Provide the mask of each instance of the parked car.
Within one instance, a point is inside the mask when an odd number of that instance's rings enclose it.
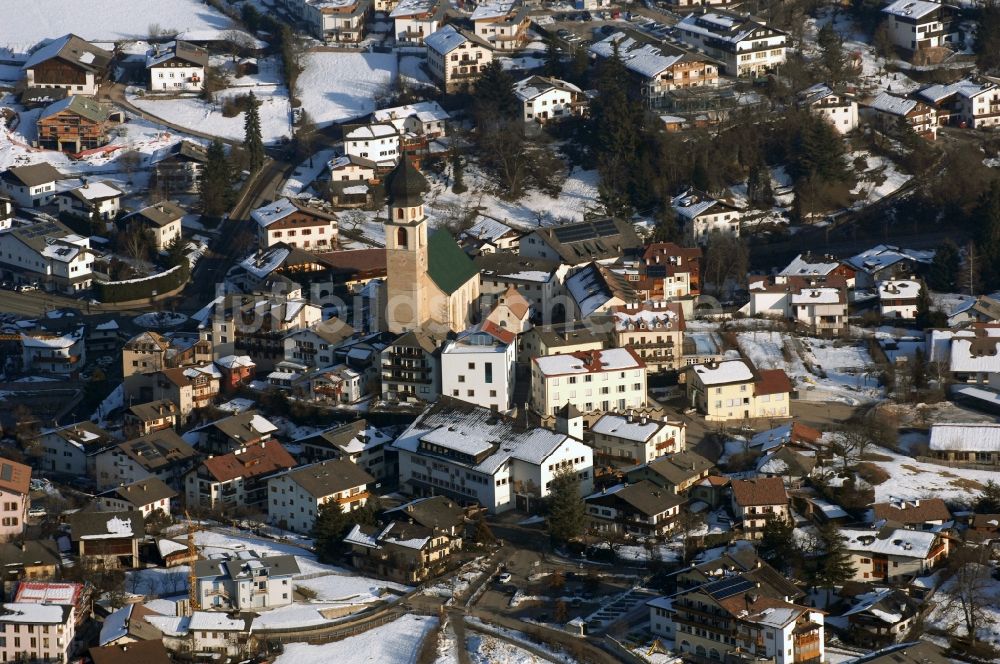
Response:
[[[38,290],[37,286],[29,284],[20,284],[14,289],[18,292],[22,293],[33,292]]]
[[[505,584],[510,582],[512,578],[511,573],[507,572],[502,572],[498,577],[499,582]]]

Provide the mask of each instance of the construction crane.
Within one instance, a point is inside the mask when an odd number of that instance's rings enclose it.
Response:
[[[199,609],[195,563],[198,558],[198,553],[195,544],[194,533],[200,530],[200,526],[192,520],[189,513],[185,509],[185,516],[187,520],[187,547],[189,563],[189,572],[188,576],[189,590],[189,603],[190,611],[193,612]]]

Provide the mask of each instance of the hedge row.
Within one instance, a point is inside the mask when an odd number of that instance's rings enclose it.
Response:
[[[186,262],[157,274],[145,278],[113,282],[94,281],[93,285],[94,293],[97,300],[103,303],[125,302],[144,299],[163,294],[174,290],[186,284],[189,278],[189,269]]]

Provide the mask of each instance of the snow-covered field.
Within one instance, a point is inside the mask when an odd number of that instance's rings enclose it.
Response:
[[[812,392],[819,394],[825,399],[851,404],[869,403],[877,399],[882,393],[875,378],[866,373],[874,364],[869,354],[859,343],[849,344],[838,341],[804,338],[797,338],[801,343],[801,351],[807,355],[804,359],[800,354],[800,350],[791,337],[776,331],[757,330],[738,333],[738,343],[742,351],[758,369],[784,369],[799,392],[800,398],[809,398],[814,396]],[[824,373],[825,377],[808,369],[803,359]]]
[[[890,475],[890,479],[874,487],[876,501],[887,501],[891,499],[900,499],[907,500],[925,498],[940,498],[946,501],[970,503],[975,499],[989,480],[996,481],[997,475],[995,471],[976,470],[941,466],[936,464],[920,462],[911,457],[880,448],[873,452],[890,458],[890,460],[879,460],[876,464]]]
[[[856,205],[865,205],[873,203],[897,191],[912,179],[911,175],[901,173],[893,162],[883,157],[863,151],[851,155],[852,159],[858,157],[864,157],[867,163],[867,168],[858,174],[859,180],[852,193],[860,197],[859,201]]]
[[[473,664],[535,664],[539,662],[539,658],[526,650],[511,643],[501,640],[494,636],[485,634],[471,633],[467,639],[467,646]]]
[[[299,97],[304,109],[319,127],[369,114],[375,109],[375,96],[394,80],[397,74],[396,56],[392,54],[328,52],[314,52],[307,55],[304,60],[304,70],[298,80]]]
[[[384,597],[391,598],[396,596],[387,593],[386,588],[392,588],[402,593],[409,591],[409,587],[399,584],[359,576],[331,573],[331,574],[310,579],[294,581],[295,586],[307,588],[317,594],[316,600],[358,603],[368,603]]]
[[[292,643],[285,646],[284,653],[276,659],[275,664],[328,664],[333,661],[355,664],[411,664],[416,661],[423,638],[437,623],[437,618],[408,615],[387,624],[341,641],[320,645],[310,645],[303,643]]]
[[[8,48],[17,53],[23,53],[42,40],[73,33],[87,40],[99,42],[141,38],[149,35],[151,26],[157,25],[164,30],[218,34],[232,27],[230,20],[207,4],[196,0],[64,0],[7,0],[0,25],[0,48]]]
[[[961,604],[953,598],[957,583],[956,576],[946,581],[933,596],[934,607],[925,619],[926,625],[958,636],[965,636],[968,632],[962,609]],[[983,615],[977,633],[978,638],[996,646],[1000,645],[1000,581],[992,577],[991,570],[984,570],[981,576],[983,581],[978,585],[974,598],[981,607]]]
[[[171,99],[159,99],[151,97],[130,97],[131,101],[142,110],[164,120],[185,128],[232,140],[243,140],[245,133],[244,127],[245,113],[240,113],[233,117],[225,117],[222,112],[222,100],[247,93],[241,88],[230,88],[218,94],[216,103],[209,103],[195,97],[187,97]],[[253,91],[260,104],[259,109],[262,137],[267,144],[291,137],[291,108],[286,89],[281,86],[271,90],[257,89]]]

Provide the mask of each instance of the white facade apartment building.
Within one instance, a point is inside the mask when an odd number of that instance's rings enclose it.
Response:
[[[56,194],[56,182],[65,179],[62,173],[46,162],[42,162],[33,165],[8,168],[0,173],[0,190],[6,193],[18,207],[25,208],[39,207],[48,204]]]
[[[258,245],[264,250],[278,243],[282,243],[291,247],[309,250],[336,249],[338,233],[337,219],[334,215],[298,205],[286,198],[281,198],[269,204],[251,211],[251,217],[257,224]],[[286,253],[280,256],[281,261],[288,257]],[[253,261],[253,255],[243,262]],[[280,257],[276,254],[275,259]]]
[[[22,356],[22,369],[27,372],[35,372],[68,376],[75,374],[86,362],[85,334],[82,327],[74,332],[59,336],[49,336],[21,334]]]
[[[531,405],[535,411],[544,416],[555,415],[557,410],[569,403],[586,415],[615,411],[624,412],[631,409],[644,409],[647,405],[647,373],[645,364],[632,348],[612,348],[603,350],[537,357],[532,360]]]
[[[309,31],[316,37],[330,43],[355,43],[365,39],[365,23],[372,10],[372,0],[291,0],[288,5],[308,27]]]
[[[0,233],[0,273],[16,283],[35,283],[44,289],[69,294],[75,294],[90,287],[93,279],[92,267],[95,257],[90,247],[90,239],[74,233],[57,221],[47,220],[25,225],[19,225]]]
[[[742,358],[689,366],[686,379],[687,399],[689,404],[703,414],[707,421],[722,421],[759,418],[786,417],[790,414],[791,382],[783,370],[756,370]]]
[[[810,112],[826,120],[841,134],[845,134],[857,129],[859,122],[858,103],[853,97],[845,93],[835,92],[825,84],[819,83],[799,93],[799,104]]]
[[[879,530],[839,529],[844,541],[844,547],[850,555],[851,563],[855,570],[853,581],[894,583],[912,576],[923,576],[948,556],[948,540],[939,533],[896,528]]]
[[[478,3],[470,18],[473,24],[475,34],[487,42],[495,49],[499,51],[513,51],[522,48],[527,40],[527,29],[530,21],[527,13],[520,0],[485,0]]]
[[[113,219],[120,209],[120,200],[124,193],[109,182],[101,181],[97,182],[85,182],[80,186],[59,193],[56,197],[56,202],[60,213],[68,213],[83,217],[90,217],[95,212],[102,218],[106,220]]]
[[[880,10],[887,16],[887,23],[890,39],[894,45],[909,51],[942,46],[956,38],[950,28],[950,9],[937,2],[932,2],[925,0],[896,0]]]
[[[921,292],[923,285],[919,281],[911,279],[893,279],[880,282],[877,287],[879,300],[880,313],[883,318],[916,319]]]
[[[446,111],[435,101],[422,101],[407,105],[376,110],[372,114],[373,119],[380,123],[392,123],[408,133],[424,136],[431,139],[447,136],[447,123],[450,119],[450,114]]]
[[[271,477],[268,481],[269,494],[268,513],[269,521],[285,529],[304,534],[310,532],[321,506],[329,502],[338,502],[344,512],[349,512],[364,506],[369,496],[368,485],[376,480],[360,467],[349,461],[336,459],[324,461],[294,469]]]
[[[509,411],[514,388],[517,347],[515,333],[504,329],[489,321],[485,321],[459,335],[456,339],[446,342],[442,349],[440,357],[443,394],[501,412]]]
[[[888,130],[894,125],[899,123],[901,119],[912,128],[917,135],[930,140],[936,140],[938,128],[937,112],[932,106],[917,100],[896,96],[887,92],[883,92],[867,105],[881,122],[883,129]]]
[[[590,428],[596,463],[623,467],[637,465],[651,461],[663,455],[684,451],[686,447],[686,424],[678,421],[659,421],[645,416],[608,413],[600,417]]]
[[[943,85],[932,85],[920,91],[917,95],[935,106],[939,124],[944,125],[949,122],[971,128],[982,128],[1000,126],[1000,87],[990,81],[982,83],[967,79],[963,79],[954,83]]]
[[[423,45],[426,37],[437,31],[441,20],[444,16],[444,8],[438,0],[400,0],[395,8],[389,13],[389,17],[394,23],[393,34],[397,45],[405,45],[416,46]]]
[[[659,371],[675,370],[683,366],[683,339],[685,327],[684,313],[681,304],[653,301],[636,308],[626,307],[617,307],[613,310],[616,345],[620,347],[628,346],[635,350],[647,365],[648,370]]]
[[[674,32],[679,39],[690,45],[704,50],[708,55],[724,62],[727,74],[740,77],[747,76],[756,77],[767,73],[786,61],[786,33],[769,26],[748,15],[742,16],[721,11],[690,13],[675,25]]]
[[[70,651],[75,635],[75,609],[73,605],[65,604],[45,604],[25,602],[4,603],[0,612],[0,661],[7,662],[24,661],[66,663],[70,661]]]
[[[444,396],[425,410],[393,444],[399,455],[399,482],[403,490],[417,496],[446,495],[462,503],[476,502],[493,514],[515,509],[530,509],[549,494],[552,480],[560,473],[573,472],[579,477],[582,496],[588,495],[593,489],[593,459],[591,447],[565,434],[542,428],[524,428],[514,420],[485,408]]]
[[[474,85],[484,67],[493,60],[493,51],[489,44],[473,34],[452,25],[447,25],[427,37],[425,43],[427,47],[427,64],[433,78],[448,92],[453,92],[461,88],[463,84]]]
[[[205,72],[209,58],[207,50],[182,41],[175,41],[164,44],[154,44],[146,56],[146,68],[149,73],[149,90],[155,92],[185,92],[200,91],[204,88]]]
[[[117,442],[110,434],[88,420],[57,428],[43,431],[40,435],[39,440],[43,453],[42,462],[45,470],[79,477],[92,475],[94,467],[94,455],[99,451]]]
[[[522,107],[522,118],[525,123],[534,122],[542,125],[548,121],[562,119],[578,113],[582,110],[583,92],[576,86],[563,80],[538,76],[531,76],[517,82],[514,87],[514,92]]]
[[[671,204],[676,214],[683,222],[687,237],[699,244],[707,244],[712,234],[716,233],[733,237],[740,237],[740,211],[731,205],[715,199],[703,192],[694,189],[690,189],[671,200]]]
[[[379,168],[385,169],[392,168],[398,161],[400,153],[401,132],[390,122],[385,122],[345,128],[344,139],[344,149],[345,155],[360,157],[374,161]]]
[[[196,561],[194,567],[199,605],[206,609],[239,611],[278,607],[290,604],[294,601],[292,579],[301,572],[293,555],[283,555],[262,557],[255,551],[245,550],[232,554],[226,554],[222,557]]]

